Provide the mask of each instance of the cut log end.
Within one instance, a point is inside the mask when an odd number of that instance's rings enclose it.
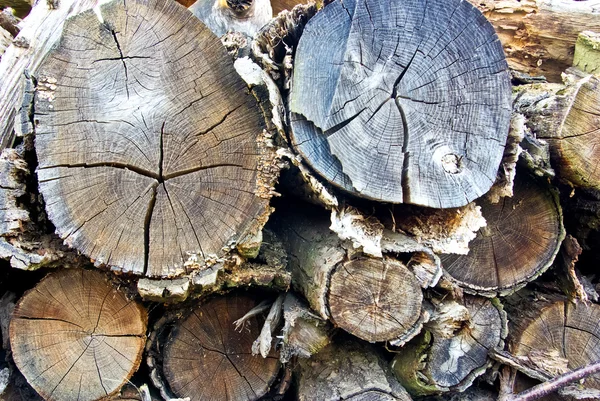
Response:
[[[339,266],[331,276],[328,297],[329,310],[333,321],[336,325],[360,338],[372,342],[392,340],[403,337],[407,333],[412,332],[421,319],[421,304],[423,298],[420,285],[416,278],[402,263],[388,258],[384,260],[372,259],[363,257],[346,262]]]
[[[32,290],[25,294],[15,309],[10,326],[10,341],[15,363],[33,388],[47,400],[97,400],[108,396],[118,391],[137,369],[140,363],[145,341],[147,314],[144,309],[111,285],[103,273],[87,270],[64,270],[47,276]]]
[[[279,361],[272,348],[270,354],[265,358],[252,355],[252,343],[259,336],[264,319],[254,316],[247,318],[238,332],[233,324],[258,304],[253,299],[245,296],[217,297],[195,309],[192,314],[173,329],[165,347],[163,367],[164,374],[171,389],[178,397],[184,398],[189,397],[191,401],[203,400],[254,401],[265,395],[278,373],[280,366]]]
[[[401,3],[369,1],[333,1],[308,22],[300,39],[294,61],[294,72],[290,106],[293,146],[319,174],[334,185],[361,197],[395,203],[406,203],[442,208],[463,206],[487,192],[492,185],[501,160],[509,128],[511,96],[508,68],[501,46],[492,27],[478,10],[466,2],[434,3],[418,0]]]
[[[478,201],[481,206],[483,215],[488,225],[480,229],[476,237],[470,244],[471,249],[469,255],[445,255],[441,257],[442,263],[449,274],[466,290],[490,296],[509,293],[521,287],[541,274],[551,265],[558,251],[564,236],[562,221],[562,213],[555,194],[527,176],[516,175],[513,198],[505,198],[496,205],[485,199]]]
[[[155,277],[177,276],[204,264],[206,260],[222,256],[239,241],[261,229],[270,213],[268,188],[276,177],[268,166],[274,157],[264,137],[264,123],[255,99],[235,71],[232,62],[217,37],[179,4],[162,0],[111,2],[100,7],[103,23],[93,11],[81,13],[66,22],[60,44],[47,58],[39,75],[36,103],[36,150],[39,161],[38,178],[48,214],[61,238],[99,264],[109,265],[117,270]]]

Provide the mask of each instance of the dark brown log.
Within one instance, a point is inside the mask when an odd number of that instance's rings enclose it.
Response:
[[[587,30],[600,31],[600,21],[597,17],[597,8],[600,4],[598,0],[583,1],[561,0],[554,1],[518,0],[468,0],[481,10],[494,27],[504,48],[509,65],[512,69],[532,75],[543,75],[552,82],[561,82],[561,75],[573,62],[573,55],[578,33]]]
[[[422,324],[421,307],[423,297],[419,282],[410,270],[402,263],[390,257],[378,259],[358,254],[351,257],[341,239],[328,228],[329,223],[327,213],[319,209],[299,206],[296,210],[288,209],[288,213],[283,213],[274,218],[272,227],[279,235],[288,248],[289,260],[289,267],[292,273],[292,286],[305,296],[312,308],[324,319],[331,319],[334,324],[356,336],[370,342],[394,340],[404,341],[417,334]]]
[[[273,150],[267,147],[263,121],[255,99],[235,71],[230,58],[216,37],[178,3],[157,0],[148,3],[115,1],[101,6],[102,23],[93,11],[81,13],[66,23],[60,45],[47,59],[39,75],[36,102],[36,149],[39,161],[38,174],[41,192],[46,200],[46,210],[60,237],[99,264],[107,265],[116,270],[155,277],[175,276],[201,267],[225,255],[239,243],[251,238],[262,228],[269,213],[270,188],[276,176],[268,166],[275,157]]]
[[[376,349],[368,345],[359,343],[354,340],[338,340],[327,347],[309,359],[299,360],[296,372],[296,376],[298,387],[298,400],[303,401],[315,400],[324,401],[339,401],[343,400],[358,401],[410,401],[411,397],[392,375],[386,363]]]
[[[483,374],[492,363],[488,356],[489,350],[503,346],[503,341],[507,334],[507,323],[506,316],[498,300],[489,300],[485,298],[473,296],[465,296],[463,304],[453,301],[445,301],[437,304],[430,321],[426,325],[424,333],[399,350],[392,364],[395,375],[409,392],[414,395],[420,395],[451,391],[462,391],[469,387],[477,377]]]
[[[107,276],[97,271],[83,270],[65,270],[47,275],[33,290],[26,293],[16,306],[10,326],[10,342],[15,363],[34,389],[46,400],[96,400],[104,398],[118,391],[137,369],[140,363],[146,337],[147,313],[140,305],[129,299],[109,282]]]
[[[546,271],[555,258],[565,234],[562,223],[562,214],[556,194],[540,184],[532,178],[523,173],[516,176],[513,198],[502,198],[498,204],[494,204],[483,198],[477,202],[482,208],[482,213],[487,222],[487,226],[480,229],[476,237],[470,244],[471,252],[467,255],[441,255],[442,265],[458,284],[466,290],[488,296],[513,292]]]
[[[241,318],[258,303],[254,299],[240,295],[232,296],[213,299],[199,306],[184,320],[174,327],[164,348],[163,372],[172,392],[182,398],[189,397],[191,401],[206,400],[252,401],[260,398],[266,393],[279,372],[279,361],[273,347],[271,352],[266,358],[252,355],[252,345],[260,332],[264,318],[256,315],[246,319],[241,330],[235,331],[234,322]]]
[[[506,62],[500,43],[491,26],[479,11],[467,2],[433,3],[419,0],[400,3],[392,2],[333,1],[307,23],[295,53],[292,91],[290,97],[291,141],[294,148],[318,173],[335,186],[365,198],[396,203],[406,203],[442,208],[463,206],[487,192],[494,182],[508,133],[510,117],[510,86]]]

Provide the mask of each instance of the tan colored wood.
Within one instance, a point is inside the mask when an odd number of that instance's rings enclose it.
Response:
[[[503,45],[509,65],[512,69],[535,76],[544,75],[550,82],[561,82],[561,73],[572,65],[575,44],[579,33],[586,30],[600,31],[600,21],[597,10],[600,5],[600,0],[577,1],[573,0],[468,0],[474,5],[479,8],[494,27]]]
[[[260,230],[270,212],[268,190],[274,178],[266,166],[274,156],[263,136],[264,122],[255,98],[235,72],[231,59],[217,38],[180,4],[164,0],[126,2],[114,1],[101,6],[102,24],[92,10],[80,14],[66,22],[60,46],[47,58],[38,78],[38,94],[36,100],[36,149],[39,161],[38,176],[48,215],[61,239],[95,261],[121,271],[155,277],[176,276],[205,265],[206,261],[223,256],[236,244]]]
[[[265,359],[259,355],[252,355],[252,344],[259,334],[264,320],[261,316],[252,316],[246,320],[241,330],[235,331],[234,322],[242,317],[258,303],[253,299],[242,295],[231,295],[213,299],[194,309],[190,315],[173,329],[165,346],[163,368],[165,376],[172,391],[180,398],[189,397],[191,401],[207,400],[248,401],[256,400],[265,394],[277,375],[280,365],[273,347],[269,355]]]
[[[534,317],[511,334],[513,338],[511,351],[516,355],[533,359],[537,358],[541,367],[548,369],[553,360],[564,361],[565,365],[558,370],[548,372],[555,376],[600,360],[600,308],[597,304],[573,303],[566,301],[558,301],[553,303],[542,303],[542,307],[538,308]],[[585,379],[584,386],[594,389],[600,389],[600,375],[594,375]],[[569,399],[556,395],[548,398],[555,400],[562,400]]]
[[[47,400],[98,400],[114,393],[129,379],[139,366],[146,337],[147,313],[139,304],[129,299],[109,282],[106,275],[97,271],[80,270],[65,270],[49,274],[32,290],[26,293],[16,306],[10,326],[11,347],[15,363],[35,390]]]
[[[441,256],[443,266],[459,285],[469,291],[489,295],[508,293],[521,287],[538,276],[550,266],[558,251],[564,236],[561,211],[555,194],[524,173],[520,173],[515,179],[514,194],[512,198],[504,198],[496,205],[483,198],[475,202],[482,207],[482,213],[487,222],[487,226],[480,229],[476,237],[470,244],[470,251],[468,255],[445,255]]]

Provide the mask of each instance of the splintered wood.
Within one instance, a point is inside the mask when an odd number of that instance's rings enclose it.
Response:
[[[10,325],[10,342],[15,363],[33,388],[45,399],[51,401],[73,400],[84,401],[101,399],[118,391],[137,369],[140,363],[146,337],[147,313],[143,308],[111,285],[106,275],[97,271],[83,270],[64,270],[49,275],[23,297],[16,307]]]
[[[295,57],[290,108],[293,146],[318,173],[333,184],[361,197],[388,202],[414,204],[440,208],[463,206],[487,192],[494,182],[508,133],[511,107],[511,94],[508,70],[501,45],[492,27],[482,14],[467,2],[387,1],[357,1],[332,2],[307,23],[300,40]]]
[[[101,22],[94,11],[84,12],[66,22],[60,45],[47,59],[39,75],[35,112],[39,187],[46,201],[47,212],[61,238],[99,264],[109,265],[119,271],[162,277],[177,275],[224,254],[244,235],[261,228],[270,210],[260,187],[265,182],[259,167],[264,152],[263,121],[255,99],[234,70],[232,62],[217,37],[179,4],[162,0],[150,1],[116,1],[100,6]]]
[[[279,361],[273,349],[266,358],[251,353],[252,344],[259,334],[264,320],[257,316],[248,318],[239,330],[235,329],[234,322],[242,317],[257,304],[254,299],[244,296],[233,296],[214,299],[195,309],[188,318],[174,328],[165,347],[164,373],[171,388],[176,395],[183,398],[189,397],[191,401],[209,400],[238,401],[253,401],[265,395],[279,370]]]

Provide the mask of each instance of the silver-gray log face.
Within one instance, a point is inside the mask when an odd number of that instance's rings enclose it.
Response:
[[[362,197],[394,203],[407,203],[441,208],[462,206],[487,192],[495,180],[508,132],[511,107],[511,91],[507,65],[501,45],[491,25],[480,12],[465,1],[391,0],[346,0],[331,3],[309,21],[300,40],[295,58],[290,105],[293,146],[319,174],[335,185]]]

